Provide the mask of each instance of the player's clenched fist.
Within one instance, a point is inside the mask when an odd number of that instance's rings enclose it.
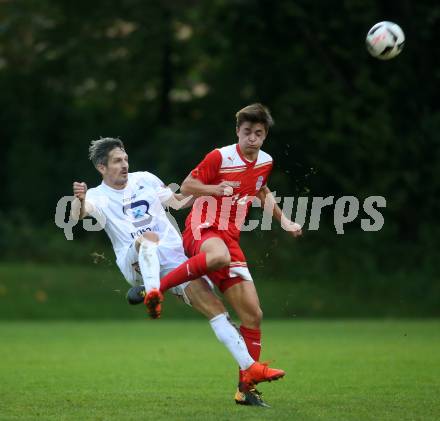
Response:
[[[282,222],[281,224],[283,229],[287,231],[294,237],[300,237],[302,234],[302,227],[298,224],[296,223],[283,218]]]
[[[215,186],[214,196],[231,196],[233,193],[233,188],[230,182],[226,181],[222,181],[221,183]]]
[[[82,182],[74,182],[73,185],[73,193],[75,197],[82,201],[85,199],[86,194],[87,190],[87,186],[86,183]]]

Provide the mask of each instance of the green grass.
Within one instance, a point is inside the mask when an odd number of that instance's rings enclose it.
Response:
[[[232,401],[236,380],[236,368],[232,359],[217,341],[205,321],[142,321],[61,322],[0,322],[0,419],[89,420],[335,420],[440,420],[440,321],[269,321],[264,323],[264,339],[263,358],[275,358],[277,367],[287,370],[286,378],[274,383],[260,385],[265,397],[273,407],[269,409],[238,407]]]

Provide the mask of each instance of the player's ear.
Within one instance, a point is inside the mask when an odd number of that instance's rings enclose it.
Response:
[[[105,171],[105,167],[106,168],[103,164],[98,164],[96,167],[96,169],[101,173],[99,174],[104,175]]]

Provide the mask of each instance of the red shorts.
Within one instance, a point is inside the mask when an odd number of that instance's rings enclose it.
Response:
[[[248,269],[246,259],[237,239],[230,237],[227,231],[223,231],[210,228],[202,229],[200,235],[200,239],[195,239],[191,230],[187,228],[183,234],[183,244],[186,255],[191,257],[199,253],[202,245],[207,239],[215,237],[222,239],[228,248],[231,258],[231,262],[229,266],[206,274],[212,282],[217,286],[222,293],[232,286],[245,280],[253,280]]]

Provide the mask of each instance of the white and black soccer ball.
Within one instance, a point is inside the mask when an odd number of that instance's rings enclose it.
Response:
[[[369,53],[374,57],[383,60],[388,60],[397,56],[403,49],[405,41],[405,36],[400,26],[392,22],[384,21],[376,24],[368,31],[366,39],[366,46]]]

